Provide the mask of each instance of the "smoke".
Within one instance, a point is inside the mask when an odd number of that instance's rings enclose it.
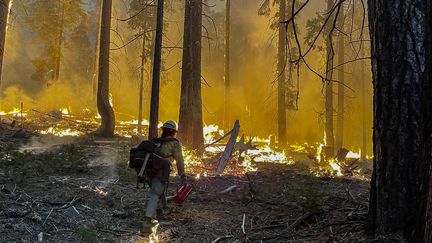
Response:
[[[78,140],[78,138],[68,137],[45,136],[44,136],[32,136],[31,139],[20,147],[18,151],[22,152],[43,153],[54,151],[60,147],[60,146],[70,144],[75,144]]]
[[[96,43],[96,20],[91,17],[84,40],[64,48],[60,71],[60,80],[49,84],[35,82],[31,77],[35,70],[32,60],[41,55],[41,44],[34,42],[35,30],[29,29],[24,20],[27,13],[22,4],[15,3],[11,10],[17,14],[12,20],[7,35],[1,106],[5,110],[18,107],[22,101],[25,109],[37,109],[46,111],[68,106],[74,114],[86,108],[97,111],[92,89],[94,78],[93,59]],[[269,28],[272,21],[270,17],[257,15],[261,0],[241,0],[232,2],[231,15],[231,106],[232,119],[240,119],[242,133],[252,136],[266,137],[277,132],[276,78],[277,32]],[[216,7],[203,9],[214,21],[215,25],[206,16],[203,22],[206,28],[202,42],[203,109],[204,123],[209,124],[222,124],[224,105],[224,1],[215,1]],[[178,120],[181,74],[183,19],[182,1],[171,1],[165,14],[165,21],[162,80],[160,100],[160,120]],[[298,75],[296,69],[293,74],[295,91],[298,77],[299,89],[298,111],[289,109],[287,116],[288,138],[289,143],[320,142],[323,138],[323,123],[320,115],[324,111],[321,79],[301,64]],[[138,98],[140,59],[142,44],[139,38],[124,48],[111,51],[110,91],[117,119],[124,120],[138,119]],[[363,77],[358,72],[361,63],[357,62],[346,67],[346,82],[354,91],[346,90],[346,99],[345,142],[348,149],[360,147],[362,122],[360,92],[361,82],[370,80],[370,66],[366,67],[367,76]],[[112,22],[112,49],[122,46],[136,36],[137,32],[130,29],[126,22],[117,20],[128,17],[127,1],[115,1]],[[308,6],[298,17],[298,21],[301,43],[306,32],[306,21],[315,16],[316,11],[324,11],[324,3],[319,1]],[[145,63],[144,94],[144,119],[148,119],[151,81],[151,56]],[[315,49],[305,58],[317,72],[324,73],[325,61],[325,54]],[[372,102],[371,82],[367,82],[367,105],[368,119],[367,126],[371,128]],[[83,62],[90,63],[86,69],[79,69],[76,65]],[[94,11],[94,4],[87,4],[85,8],[90,12]],[[95,164],[107,159],[114,154],[108,154]],[[368,129],[368,135],[371,142],[371,129]]]

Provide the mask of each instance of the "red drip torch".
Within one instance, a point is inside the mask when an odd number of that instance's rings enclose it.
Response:
[[[192,191],[193,188],[191,184],[183,184],[179,189],[178,187],[177,192],[174,199],[175,203],[180,204],[181,204],[185,201]]]

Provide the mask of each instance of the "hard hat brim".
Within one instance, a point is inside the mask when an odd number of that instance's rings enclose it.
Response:
[[[170,129],[176,131],[177,131],[177,129],[172,127],[165,126],[161,126],[161,129],[165,128],[166,129]]]

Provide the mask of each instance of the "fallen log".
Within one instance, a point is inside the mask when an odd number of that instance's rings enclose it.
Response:
[[[218,164],[216,172],[216,175],[219,176],[222,174],[226,166],[228,161],[231,156],[235,146],[240,127],[240,124],[238,120],[236,120],[236,121],[229,140],[221,157]]]

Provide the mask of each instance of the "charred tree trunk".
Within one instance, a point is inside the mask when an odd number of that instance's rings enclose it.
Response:
[[[430,36],[426,39],[425,28],[430,28],[430,24],[426,22],[426,15],[430,13],[426,8],[426,0],[396,0],[390,1],[369,0],[369,24],[371,32],[373,82],[374,88],[374,171],[372,177],[369,207],[368,226],[369,230],[378,235],[396,234],[403,237],[410,242],[432,242],[425,235],[430,235],[430,229],[427,224],[431,222],[426,220],[426,208],[430,214],[430,209],[426,204],[430,178],[431,162],[432,101],[430,97],[432,90],[432,81],[429,75],[430,69],[430,57],[425,50],[431,47]]]
[[[101,117],[101,125],[98,130],[98,134],[105,137],[111,137],[114,135],[115,123],[115,118],[113,109],[109,101],[109,72],[110,40],[111,22],[112,0],[103,0],[102,12],[101,27],[100,42],[99,65],[98,85],[97,98],[97,105],[98,111]]]
[[[5,46],[6,36],[7,26],[9,11],[9,7],[10,1],[8,0],[4,0],[2,4],[0,4],[0,53],[0,86],[1,88],[2,72],[3,62]]]
[[[158,134],[158,126],[157,128],[159,117],[159,107],[160,73],[161,67],[162,45],[163,24],[164,8],[164,0],[158,0],[157,7],[157,20],[156,27],[155,46],[153,62],[153,71],[151,96],[150,113],[149,135],[149,139],[157,138]]]
[[[334,59],[333,40],[331,28],[333,27],[329,24],[327,28],[328,30],[328,35],[326,43],[327,54],[326,57],[327,58],[326,63],[326,76],[324,81],[325,89],[325,134],[326,144],[329,148],[329,152],[333,151],[333,152],[327,156],[332,157],[334,156],[334,143],[333,122],[333,84],[332,80],[333,74],[333,63]],[[330,14],[334,4],[334,0],[328,0],[327,3],[328,4],[327,11]],[[329,23],[333,23],[330,20]]]
[[[230,118],[230,107],[231,103],[230,100],[230,18],[231,0],[226,0],[225,32],[225,101],[224,128],[226,129],[230,129],[231,125],[232,126]]]
[[[343,4],[341,4],[341,10],[338,17],[339,25],[339,29],[338,52],[338,61],[339,65],[338,72],[338,103],[337,122],[336,147],[336,151],[343,147],[344,129],[344,119],[345,99],[344,101],[345,95],[345,70],[344,66],[345,60],[345,56],[344,25],[344,11]]]
[[[278,100],[278,145],[279,149],[285,150],[287,147],[287,143],[286,112],[286,58],[286,30],[284,24],[279,24],[278,45]],[[280,0],[279,11],[279,22],[286,21],[286,0]]]
[[[145,63],[146,58],[145,56],[146,34],[143,34],[142,46],[141,61],[140,75],[139,90],[139,95],[138,114],[138,122],[137,131],[138,135],[142,135],[142,128],[143,100],[144,79]]]
[[[185,9],[184,40],[183,49],[182,72],[179,124],[179,137],[185,145],[187,147],[194,150],[201,149],[204,143],[203,133],[202,110],[201,85],[201,49],[202,27],[202,0],[186,0]]]
[[[95,44],[94,51],[95,49],[94,58],[94,71],[92,83],[93,93],[93,101],[96,101],[97,99],[97,88],[98,84],[97,80],[98,64],[99,42],[98,41],[100,38],[100,31],[101,23],[100,25],[101,19],[99,16],[101,16],[101,11],[102,7],[101,4],[101,0],[96,0],[96,7],[95,5],[96,10],[97,22],[97,31]]]

